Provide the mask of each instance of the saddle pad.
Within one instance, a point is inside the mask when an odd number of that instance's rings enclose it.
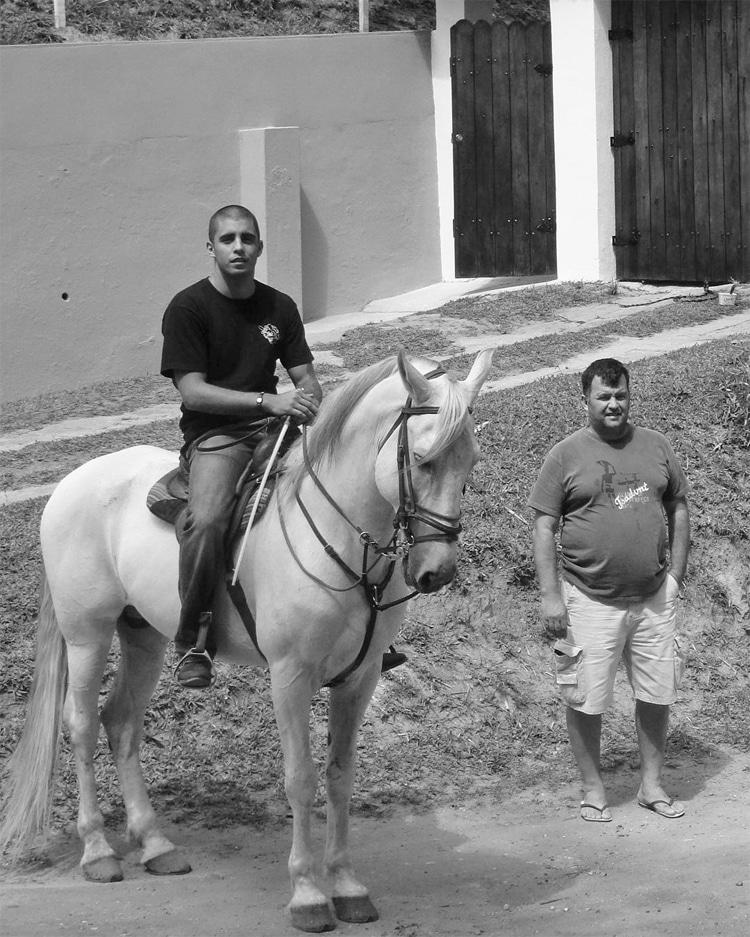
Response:
[[[173,525],[186,505],[188,492],[184,474],[178,466],[163,476],[152,486],[147,495],[146,501],[148,509],[158,518]],[[257,494],[259,478],[250,478],[243,486],[238,496],[229,528],[228,538],[229,542],[236,536],[243,533],[247,527]],[[263,515],[275,485],[275,476],[271,474],[261,495],[255,516],[254,523]]]
[[[187,499],[187,488],[180,467],[178,466],[163,476],[152,486],[147,495],[146,502],[147,506],[152,513],[163,521],[174,524],[179,514],[185,506]]]

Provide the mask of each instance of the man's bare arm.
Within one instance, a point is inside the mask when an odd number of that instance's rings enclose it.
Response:
[[[546,633],[551,637],[563,637],[567,631],[567,613],[564,601],[560,591],[555,536],[559,526],[559,518],[536,510],[533,531],[533,552],[541,595],[541,612]]]
[[[243,418],[258,419],[267,416],[290,416],[295,423],[306,423],[317,414],[319,398],[314,391],[322,395],[313,370],[313,392],[309,393],[304,387],[297,387],[293,390],[279,394],[264,394],[259,405],[258,400],[262,391],[245,392],[217,386],[208,382],[205,374],[198,372],[175,372],[175,382],[186,408],[205,413],[236,416],[238,420]]]
[[[681,585],[685,578],[690,544],[690,526],[689,511],[686,498],[682,497],[664,503],[664,508],[667,515],[671,561],[670,568],[670,573],[677,581]]]

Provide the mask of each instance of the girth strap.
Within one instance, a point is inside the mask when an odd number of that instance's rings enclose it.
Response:
[[[248,634],[251,639],[256,650],[263,660],[267,663],[267,659],[260,649],[257,638],[257,626],[253,615],[249,608],[245,594],[239,579],[234,583],[231,582],[231,575],[226,578],[226,588],[238,612]]]
[[[333,688],[343,684],[347,677],[358,668],[364,659],[369,649],[374,632],[378,611],[378,606],[371,603],[370,613],[362,645],[356,659],[347,667],[329,682],[325,684],[326,687]]]

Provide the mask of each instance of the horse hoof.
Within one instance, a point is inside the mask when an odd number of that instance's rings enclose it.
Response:
[[[151,874],[163,876],[168,875],[179,875],[186,874],[192,871],[191,866],[185,857],[180,851],[175,849],[149,859],[144,864],[146,871]]]
[[[379,914],[367,895],[356,897],[332,897],[336,917],[341,921],[355,924],[372,922],[378,920]]]
[[[114,857],[104,857],[82,865],[82,870],[86,879],[93,882],[104,883],[111,883],[124,881],[120,863],[118,859]]]
[[[319,933],[334,930],[337,925],[327,902],[322,904],[312,905],[291,909],[292,925],[299,930],[311,933]]]

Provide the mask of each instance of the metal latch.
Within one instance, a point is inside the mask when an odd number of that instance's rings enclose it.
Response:
[[[630,236],[616,235],[612,237],[612,243],[614,247],[631,246],[637,244],[640,238],[640,233],[637,229],[633,229]]]
[[[613,148],[617,148],[635,144],[635,135],[633,131],[631,131],[627,134],[616,134],[610,137],[610,146]]]

